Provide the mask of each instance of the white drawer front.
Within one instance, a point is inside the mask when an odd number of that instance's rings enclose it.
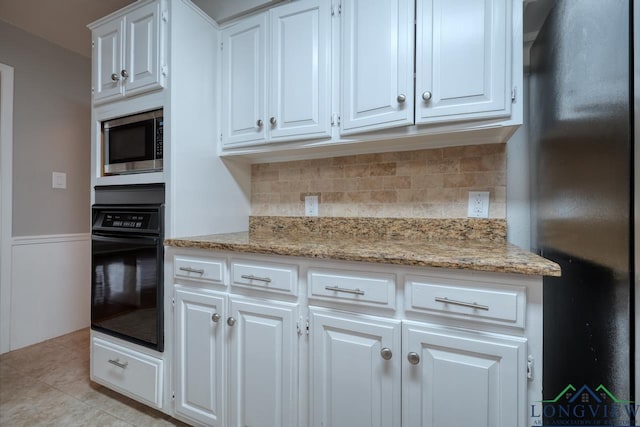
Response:
[[[158,359],[94,337],[92,343],[91,378],[99,382],[105,383],[117,390],[135,397],[148,404],[158,408],[162,408],[162,360]]]
[[[343,303],[391,308],[395,310],[395,275],[373,274],[362,272],[311,269],[309,272],[310,298]]]
[[[526,291],[525,287],[496,285],[486,283],[447,279],[439,277],[416,277],[408,276],[406,284],[406,310],[456,318],[464,318],[487,323],[504,324],[524,328],[524,323],[526,300]]]
[[[216,283],[224,284],[224,270],[225,262],[224,260],[190,257],[176,256],[174,262],[174,274],[176,278],[184,278],[204,280]]]
[[[231,264],[232,276],[232,286],[268,291],[293,295],[297,295],[297,266],[285,264],[259,262],[251,260],[233,260]]]

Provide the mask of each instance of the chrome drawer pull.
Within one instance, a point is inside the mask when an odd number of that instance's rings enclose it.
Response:
[[[195,269],[191,267],[179,267],[180,270],[183,271],[191,273],[194,273],[203,275],[205,271],[203,270],[205,269]]]
[[[124,369],[128,366],[128,362],[121,363],[119,359],[114,359],[116,360],[110,359],[107,362],[114,365],[120,368]]]
[[[241,275],[241,278],[249,280],[255,280],[264,282],[269,283],[272,281],[269,277],[259,277],[252,275]]]
[[[357,288],[356,289],[352,289],[342,288],[335,286],[325,286],[325,289],[329,291],[333,291],[346,293],[358,295],[363,295],[366,293],[365,292]]]
[[[470,303],[462,301],[453,300],[449,299],[446,297],[435,297],[435,301],[438,302],[455,305],[467,307],[482,310],[489,310],[489,306],[477,304],[476,302]]]

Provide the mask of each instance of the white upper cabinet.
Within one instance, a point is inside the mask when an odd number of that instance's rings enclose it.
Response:
[[[341,135],[414,124],[414,104],[415,108],[415,124],[432,124],[466,120],[508,117],[511,113],[511,45],[512,19],[511,0],[427,0],[415,2],[411,0],[345,0],[342,10],[341,77]],[[415,89],[414,84],[414,39],[415,43]]]
[[[269,126],[271,139],[280,139],[296,137],[305,138],[325,137],[330,136],[330,52],[330,12],[326,1],[311,0],[294,2],[271,10],[271,74],[270,81]]]
[[[329,2],[314,0],[301,0],[272,9],[268,12],[245,19],[223,31],[222,38],[223,59],[222,66],[223,97],[222,102],[223,117],[222,138],[223,145],[245,144],[283,140],[329,137],[331,128],[330,119],[330,46],[331,36]]]
[[[416,124],[503,117],[511,115],[511,51],[512,17],[511,0],[417,0],[416,53]]]
[[[348,0],[342,4],[341,76],[341,134],[347,134],[414,124],[414,88],[413,81],[414,59],[414,0]]]
[[[92,74],[92,86],[94,103],[101,103],[159,88],[164,85],[162,44],[161,1],[144,2],[126,13],[91,25],[93,53]]]
[[[234,144],[242,142],[262,141],[266,139],[265,113],[266,109],[266,97],[267,89],[266,84],[267,22],[268,14],[265,13],[246,19],[222,32],[222,50],[223,54],[222,65],[222,96],[223,118],[221,122],[222,136],[224,144]]]
[[[118,98],[123,95],[123,86],[121,82],[121,74],[123,57],[122,54],[122,40],[124,31],[123,27],[125,22],[121,19],[117,19],[100,26],[92,31],[92,44],[93,52],[92,59],[93,65],[92,87],[94,98],[94,102],[104,101],[109,99]]]
[[[125,40],[125,70],[129,76],[125,79],[125,93],[131,95],[155,88],[160,86],[161,77],[160,48],[160,4],[156,3],[141,7],[126,15],[125,20],[126,29]]]

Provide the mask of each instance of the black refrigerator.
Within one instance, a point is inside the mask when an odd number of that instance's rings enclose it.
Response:
[[[638,51],[640,43],[634,33],[634,4],[634,0],[556,0],[530,51],[529,98],[529,134],[532,177],[532,246],[537,253],[558,263],[562,269],[562,278],[545,277],[543,308],[543,408],[531,411],[542,418],[542,425],[599,425],[603,426],[636,425],[640,396],[636,395],[638,363],[634,348],[640,307],[635,307],[639,290],[638,188],[640,113],[637,94],[640,84],[634,72],[634,50]]]

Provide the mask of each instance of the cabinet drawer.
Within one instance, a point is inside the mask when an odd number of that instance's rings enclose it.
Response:
[[[293,295],[297,295],[297,266],[293,265],[273,263],[269,262],[268,263],[250,260],[232,260],[231,267],[232,273],[232,286],[261,290]]]
[[[162,408],[162,360],[135,351],[94,337],[92,341],[91,376],[92,380],[103,383],[125,394],[129,395],[157,408]]]
[[[205,280],[210,282],[224,284],[224,270],[225,262],[224,260],[190,257],[176,256],[174,260],[174,276],[177,278],[187,278],[192,279]]]
[[[438,277],[408,276],[406,284],[406,310],[411,311],[455,318],[472,319],[479,322],[510,325],[524,328],[524,323],[526,300],[526,291],[525,287],[492,284],[488,283],[449,279]]]
[[[395,276],[391,275],[349,271],[310,269],[308,277],[311,298],[342,303],[390,308],[395,309]]]

